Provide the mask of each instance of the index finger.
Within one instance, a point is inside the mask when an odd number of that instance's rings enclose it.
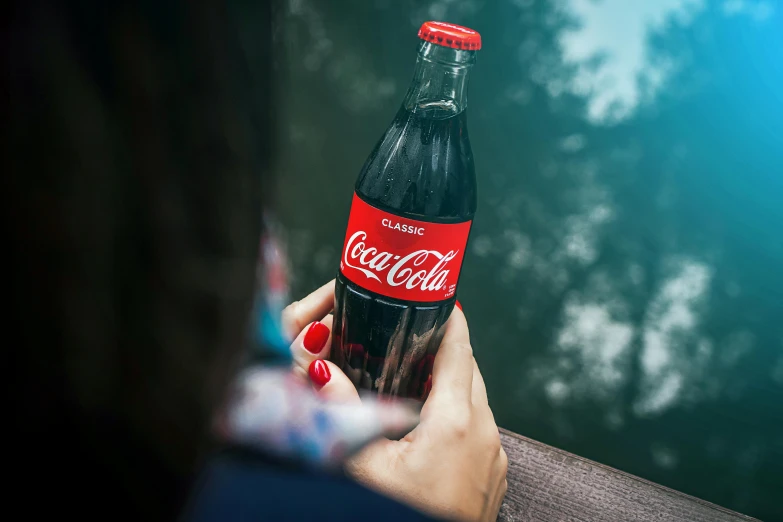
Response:
[[[323,318],[333,309],[334,303],[334,289],[335,281],[333,279],[304,298],[291,304],[284,309],[282,315],[282,325],[284,330],[291,340],[295,338],[306,325]]]

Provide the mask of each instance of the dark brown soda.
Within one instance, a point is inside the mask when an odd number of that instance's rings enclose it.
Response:
[[[403,106],[365,163],[355,186],[356,194],[367,203],[392,214],[421,221],[440,223],[458,223],[472,220],[476,209],[476,180],[464,109],[455,113],[455,106],[447,100],[417,101],[412,111]],[[430,373],[443,331],[443,326],[453,309],[456,297],[433,303],[420,303],[393,299],[373,293],[350,281],[338,271],[336,284],[333,335],[330,359],[341,367],[358,388],[374,391],[384,395],[425,399],[431,386]]]

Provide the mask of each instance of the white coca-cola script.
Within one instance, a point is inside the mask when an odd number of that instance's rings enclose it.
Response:
[[[345,246],[343,262],[349,267],[361,271],[366,277],[382,282],[379,275],[388,269],[385,278],[387,284],[396,287],[404,284],[406,289],[412,289],[418,286],[422,291],[439,291],[445,286],[449,272],[446,265],[457,256],[458,252],[453,250],[444,254],[435,250],[417,250],[408,254],[403,257],[387,252],[380,251],[366,243],[367,233],[363,231],[358,231],[349,238]],[[436,264],[429,269],[416,270],[431,257],[437,259]]]
[[[395,215],[376,208],[354,195],[339,268],[345,277],[366,290],[391,298],[421,302],[436,302],[453,297],[455,293],[471,222],[449,223],[426,222]]]

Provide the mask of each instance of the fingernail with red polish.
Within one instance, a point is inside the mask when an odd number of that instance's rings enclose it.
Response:
[[[321,322],[315,321],[308,329],[303,340],[304,347],[310,352],[317,355],[324,347],[330,334],[329,328]]]
[[[455,302],[456,307],[460,309],[462,311],[463,309],[461,304],[457,299]]]
[[[321,387],[328,383],[331,378],[331,374],[327,364],[322,360],[315,360],[310,365],[308,371],[311,381],[316,385]]]

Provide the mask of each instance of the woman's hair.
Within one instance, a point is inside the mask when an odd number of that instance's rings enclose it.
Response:
[[[10,324],[5,343],[18,359],[19,369],[12,372],[13,400],[22,409],[16,431],[33,449],[25,469],[57,490],[78,491],[57,507],[67,511],[71,502],[83,512],[112,505],[105,518],[168,519],[175,513],[208,439],[210,416],[240,358],[254,289],[265,182],[271,159],[271,12],[266,1],[225,8],[206,1],[84,2],[37,1],[15,2],[7,32],[9,106],[4,205],[10,240]]]

